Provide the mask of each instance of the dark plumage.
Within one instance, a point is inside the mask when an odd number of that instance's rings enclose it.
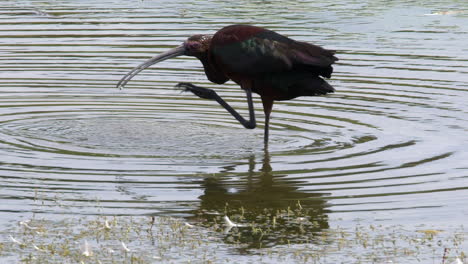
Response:
[[[268,141],[268,131],[269,119],[272,107],[274,101],[289,100],[301,96],[310,96],[321,95],[333,92],[335,90],[321,77],[330,78],[333,71],[332,64],[339,59],[334,56],[335,52],[309,43],[294,40],[264,28],[246,25],[232,25],[223,28],[213,35],[195,35],[189,38],[180,46],[153,58],[137,67],[122,78],[117,86],[123,86],[140,71],[156,63],[166,59],[181,55],[195,56],[202,62],[207,78],[214,83],[221,84],[231,79],[245,90],[249,107],[249,117],[248,121],[241,116],[211,89],[195,86],[189,83],[179,83],[177,86],[202,98],[215,100],[230,112],[245,128],[254,128],[256,125],[251,92],[255,92],[261,96],[265,114],[265,145]]]

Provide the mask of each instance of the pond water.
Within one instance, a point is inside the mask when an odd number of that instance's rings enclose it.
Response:
[[[227,204],[242,207],[255,219],[256,211],[284,209],[300,201],[302,207],[311,209],[319,223],[318,230],[339,224],[352,226],[356,221],[384,224],[416,226],[422,224],[445,229],[465,224],[468,214],[468,9],[465,1],[339,1],[335,3],[267,1],[118,1],[49,1],[3,1],[0,13],[0,227],[32,215],[155,215],[179,217],[190,220],[210,217],[208,212],[222,212]],[[296,39],[335,49],[340,60],[329,83],[337,90],[335,94],[319,97],[305,97],[275,104],[272,116],[268,152],[263,149],[263,114],[258,96],[254,98],[260,128],[247,131],[217,104],[174,89],[178,82],[190,82],[214,89],[243,114],[247,113],[245,94],[232,82],[217,86],[206,79],[200,61],[189,57],[181,57],[163,62],[139,74],[123,90],[115,89],[116,82],[132,68],[150,57],[176,46],[193,34],[213,33],[224,25],[246,23],[266,27]],[[277,244],[273,237],[269,244]]]

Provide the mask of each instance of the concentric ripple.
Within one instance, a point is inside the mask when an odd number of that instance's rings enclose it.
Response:
[[[355,4],[345,0],[340,4],[292,3],[286,10],[282,1],[241,1],[237,4],[217,1],[194,2],[187,9],[187,1],[31,1],[10,2],[0,8],[0,154],[1,212],[39,213],[178,214],[190,217],[198,212],[221,211],[225,204],[239,202],[246,207],[284,208],[292,201],[302,200],[303,206],[316,208],[319,216],[336,215],[345,219],[368,218],[387,220],[447,222],[447,214],[453,223],[461,223],[467,214],[463,200],[467,198],[468,84],[467,16],[463,13],[426,16],[440,7],[412,6],[404,2]],[[247,131],[217,104],[174,89],[175,84],[187,81],[214,89],[244,115],[248,113],[243,91],[231,82],[224,85],[215,85],[207,81],[200,63],[195,59],[183,57],[164,62],[139,74],[121,91],[114,87],[120,77],[147,58],[175,46],[194,33],[212,33],[224,25],[245,22],[267,27],[297,39],[316,43],[337,51],[340,59],[330,83],[338,90],[335,94],[319,97],[300,98],[275,104],[271,122],[271,138],[267,152],[263,145],[263,113],[258,96],[255,103],[259,128]],[[38,197],[47,202],[37,209]],[[99,200],[99,206],[90,206],[90,200]]]

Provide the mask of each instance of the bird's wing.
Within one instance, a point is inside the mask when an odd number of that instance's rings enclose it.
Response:
[[[226,33],[213,39],[213,54],[223,65],[233,72],[254,74],[278,72],[288,70],[301,65],[309,66],[318,70],[317,74],[320,74],[320,70],[328,69],[333,62],[337,60],[333,52],[308,43],[295,41],[291,39],[269,30],[264,29],[247,37],[237,35],[234,32],[230,34]]]

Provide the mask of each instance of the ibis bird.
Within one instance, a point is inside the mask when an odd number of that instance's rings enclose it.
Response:
[[[190,37],[179,46],[152,58],[136,67],[128,73],[118,82],[117,87],[121,88],[137,74],[150,66],[173,57],[184,55],[196,57],[203,65],[206,76],[212,83],[221,84],[231,80],[238,84],[246,93],[249,115],[248,120],[242,116],[213,90],[184,82],[179,83],[175,87],[191,92],[198,97],[217,101],[223,107],[246,128],[251,129],[256,128],[256,123],[252,96],[252,92],[260,95],[265,116],[264,135],[264,144],[268,144],[270,116],[274,101],[289,100],[301,96],[315,96],[334,92],[334,88],[321,77],[330,78],[333,71],[332,64],[338,60],[333,50],[328,50],[316,45],[292,39],[265,28],[248,25],[230,25],[219,30],[213,35],[194,35]]]

